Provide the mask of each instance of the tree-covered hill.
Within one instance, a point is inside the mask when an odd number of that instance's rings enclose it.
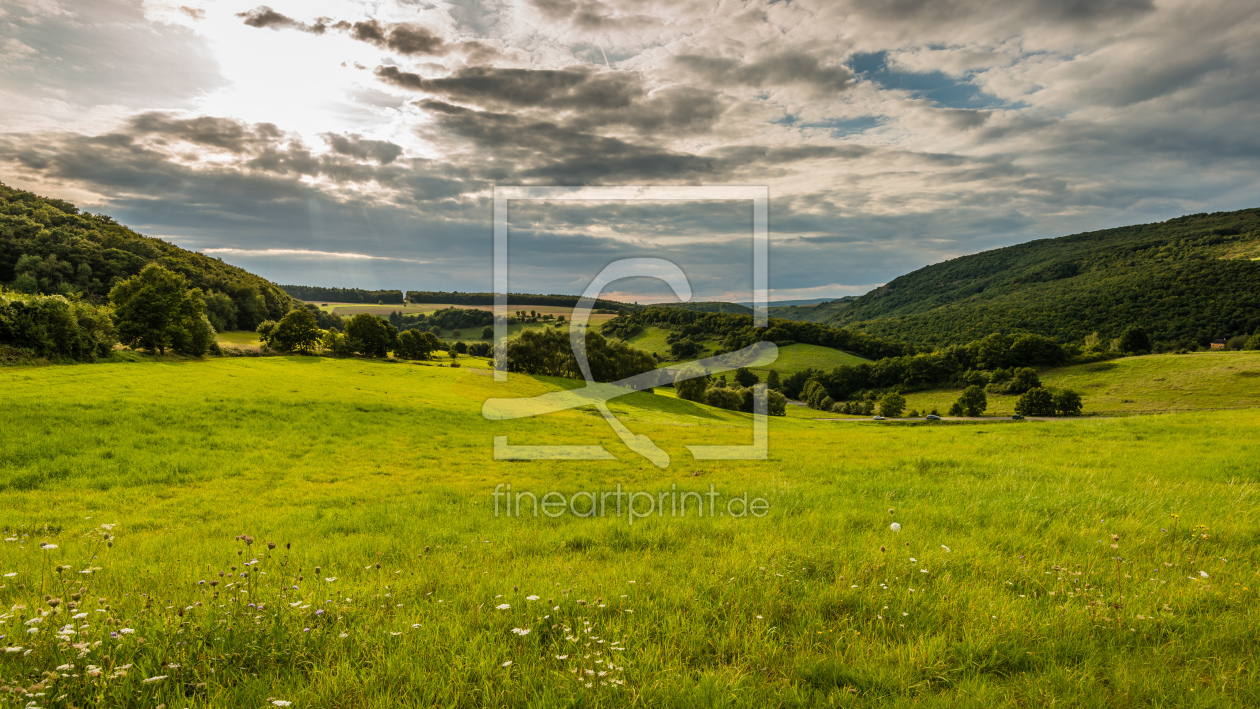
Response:
[[[1030,332],[1078,342],[1097,332],[1103,340],[1116,337],[1132,324],[1149,331],[1158,349],[1187,347],[1255,332],[1260,325],[1260,208],[1233,212],[1189,215],[1160,223],[1132,226],[1035,241],[954,259],[906,274],[838,309],[824,321],[828,324],[918,343],[940,345],[973,341],[995,332]]]
[[[838,299],[807,305],[773,305],[767,310],[770,317],[809,322],[826,322],[839,311],[846,307],[858,297],[856,296],[845,296]]]
[[[103,215],[86,213],[64,200],[45,198],[0,184],[0,284],[24,293],[79,295],[91,302],[104,304],[113,285],[138,273],[152,262],[185,276],[191,286],[204,290],[207,314],[218,330],[253,329],[262,321],[281,318],[291,307],[292,299],[276,285],[244,270],[205,255],[189,251],[159,239],[143,236]]]

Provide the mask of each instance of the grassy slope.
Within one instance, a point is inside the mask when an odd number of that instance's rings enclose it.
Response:
[[[1045,386],[1071,389],[1082,394],[1085,414],[1117,415],[1260,407],[1260,352],[1224,352],[1218,351],[1180,355],[1151,355],[1118,359],[1113,361],[1063,367],[1042,371],[1039,376]],[[913,409],[922,413],[935,409],[944,414],[961,394],[961,389],[936,389],[906,394],[907,410]],[[987,393],[988,408],[985,415],[1009,416],[1013,413],[1017,396]],[[834,414],[794,406],[788,412],[790,416],[800,418],[835,418]]]
[[[1260,407],[1260,352],[1212,352],[1181,355],[1154,355],[1124,358],[1107,362],[1063,367],[1041,372],[1040,377],[1044,385],[1072,389],[1082,394],[1085,412],[1099,414],[1124,414],[1249,407]],[[911,393],[906,396],[908,408],[926,411],[935,407],[943,414],[962,392],[951,389]],[[1013,413],[1017,396],[989,394],[987,413],[1005,415]]]
[[[515,422],[485,422],[478,413],[486,396],[528,396],[556,386],[520,376],[498,385],[486,374],[428,366],[309,358],[265,358],[2,370],[5,411],[0,424],[0,530],[0,572],[0,606],[11,608],[6,641],[33,651],[0,656],[0,680],[11,682],[62,664],[132,665],[127,677],[92,683],[66,681],[55,689],[78,706],[262,706],[269,697],[327,707],[715,705],[989,706],[1146,704],[1255,705],[1260,699],[1254,647],[1258,595],[1257,410],[1000,426],[894,427],[774,419],[768,461],[694,461],[685,444],[747,442],[747,417],[657,395],[635,394],[613,404],[629,427],[661,444],[676,461],[662,472],[625,450],[597,414],[575,411]],[[499,482],[535,492],[603,489],[744,491],[771,501],[765,519],[700,518],[640,520],[494,516],[490,492]],[[78,641],[104,641],[83,655],[54,641],[53,628],[76,622],[63,613],[38,634],[13,633],[50,591],[62,595],[87,587]],[[618,462],[495,462],[489,442],[497,434],[516,444],[603,442]],[[197,581],[230,582],[250,558],[258,559],[251,593]],[[576,681],[615,656],[620,687]],[[116,523],[112,548],[102,545],[100,523]],[[258,540],[249,550],[232,538],[244,532]],[[123,626],[137,631],[114,640],[107,632]],[[623,644],[612,653],[590,636]]]
[[[784,377],[804,369],[813,368],[828,371],[838,366],[858,364],[869,361],[856,355],[823,346],[797,343],[780,348],[778,360],[770,367],[753,370],[763,375],[772,369],[777,371]]]

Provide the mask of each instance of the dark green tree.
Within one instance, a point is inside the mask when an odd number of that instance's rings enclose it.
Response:
[[[150,264],[138,274],[120,282],[109,292],[120,341],[162,354],[169,348],[182,354],[203,355],[214,342],[214,329],[206,317],[200,289],[190,289],[187,278],[157,265]]]
[[[734,380],[739,386],[747,388],[759,383],[760,380],[758,376],[745,367],[742,367],[737,369],[734,375]]]
[[[393,327],[383,320],[370,314],[361,313],[352,317],[347,325],[346,334],[351,350],[371,357],[382,358],[386,357],[388,352],[397,346],[397,332]]]
[[[1015,370],[1012,378],[1009,384],[1005,388],[1005,393],[1010,394],[1021,394],[1032,389],[1040,387],[1041,383],[1035,370],[1030,367],[1024,367]]]
[[[767,376],[766,382],[767,384],[767,388],[773,391],[780,391],[782,387],[779,373],[775,370],[770,370]]]
[[[493,326],[488,325],[483,328],[482,333],[482,339],[494,339],[494,330]]]
[[[1055,394],[1053,402],[1055,410],[1058,415],[1067,416],[1073,416],[1080,415],[1082,411],[1082,400],[1079,394],[1070,390],[1063,390]]]
[[[886,417],[899,417],[905,409],[906,403],[904,396],[896,392],[890,392],[880,399],[879,404],[880,414]]]
[[[966,388],[956,403],[955,407],[951,407],[951,415],[957,415],[973,417],[980,416],[987,408],[987,398],[985,392],[980,386],[973,385]]]
[[[1147,332],[1142,328],[1135,325],[1131,325],[1123,331],[1119,339],[1118,347],[1121,352],[1128,353],[1144,353],[1149,352],[1152,348],[1151,340]]]
[[[317,326],[316,317],[306,308],[297,308],[287,313],[268,334],[268,346],[285,353],[299,352],[304,353],[312,352],[320,344],[323,334]]]
[[[1043,388],[1038,387],[1027,391],[1017,400],[1015,407],[1015,413],[1025,416],[1053,416],[1056,412],[1054,397],[1051,392]]]

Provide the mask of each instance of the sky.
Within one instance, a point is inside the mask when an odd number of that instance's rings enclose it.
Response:
[[[408,290],[489,291],[492,278],[492,195],[495,185],[755,185],[769,188],[771,299],[856,296],[923,265],[1033,239],[1260,204],[1260,4],[1250,0],[462,0],[271,0],[267,3],[195,0],[0,0],[0,181],[108,214],[137,231],[221,258],[280,283]],[[752,207],[748,202],[590,202],[515,202],[509,206],[509,287],[512,292],[580,293],[602,268],[618,258],[653,257],[673,260],[688,275],[696,300],[750,300]],[[670,298],[660,281],[635,279],[612,284],[610,296],[646,302]]]

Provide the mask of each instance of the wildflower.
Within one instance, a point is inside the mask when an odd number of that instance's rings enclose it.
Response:
[[[530,629],[514,628],[510,631],[519,636],[524,637],[530,633]]]
[[[135,630],[130,628],[123,628],[119,631],[123,634],[131,634],[135,632]]]
[[[58,545],[40,542],[40,548],[46,550],[54,550],[58,548]]]
[[[344,632],[343,632],[339,634],[339,638],[344,638],[342,639],[349,637],[348,633]]]
[[[284,700],[273,700],[272,703],[274,706],[283,707],[291,706],[291,702]]]
[[[1206,572],[1201,570],[1199,573],[1201,578],[1205,579],[1209,578],[1209,574]]]
[[[142,683],[147,684],[151,684],[163,681],[168,677],[165,675],[159,675],[142,680]]]
[[[338,580],[337,577],[326,577],[324,580],[329,583],[334,582]]]
[[[569,657],[566,653],[565,655],[557,655],[554,657],[558,660],[565,660]]]
[[[948,546],[944,545],[941,545],[941,548],[944,549],[947,553],[951,551]]]
[[[510,604],[504,603],[497,606],[496,607],[497,610],[508,610],[511,608]]]
[[[531,595],[526,597],[527,602],[528,601],[534,601],[539,600],[539,596],[535,595]]]
[[[421,624],[416,623],[418,624],[413,624],[411,627],[414,629],[418,629],[423,626],[421,626]]]
[[[890,530],[894,532],[898,532],[901,530],[901,526],[898,522],[893,522],[890,526]]]
[[[510,666],[514,663],[510,660],[504,662],[501,666],[505,668]]]
[[[4,577],[9,578],[15,577],[17,574],[17,572],[12,572],[4,574]]]

